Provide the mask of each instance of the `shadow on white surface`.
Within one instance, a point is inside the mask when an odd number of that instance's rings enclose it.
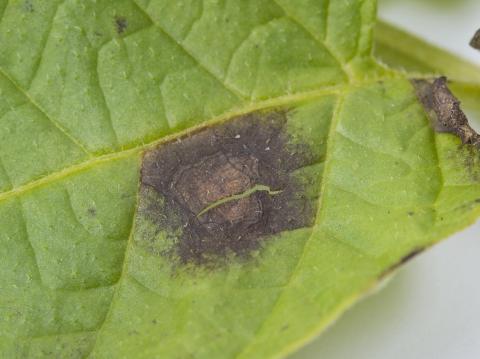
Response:
[[[404,267],[382,291],[367,298],[348,312],[322,336],[292,356],[291,359],[345,359],[349,358],[362,359],[424,359],[428,358],[445,359],[480,359],[480,286],[478,282],[480,271],[480,222],[474,226],[442,243],[416,258]]]

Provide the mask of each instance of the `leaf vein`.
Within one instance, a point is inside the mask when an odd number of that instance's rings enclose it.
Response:
[[[28,82],[27,88],[30,89],[32,84],[33,83],[35,79],[43,59],[43,56],[45,52],[47,44],[52,32],[53,28],[53,23],[55,19],[62,4],[58,4],[55,8],[50,24],[46,34],[43,37],[41,41],[42,43],[41,48],[41,52],[33,65],[31,77]]]
[[[114,291],[113,296],[111,301],[106,315],[103,321],[97,331],[97,334],[95,338],[95,343],[93,344],[89,353],[87,353],[85,357],[88,358],[94,350],[97,344],[99,335],[100,335],[105,325],[113,314],[113,310],[118,294],[120,290],[122,280],[123,280],[125,275],[127,275],[128,255],[130,252],[130,247],[132,246],[134,233],[135,229],[135,223],[136,217],[139,198],[139,191],[137,190],[136,200],[135,207],[132,220],[127,243],[124,253],[124,257],[122,262],[122,266],[117,283],[113,290]]]
[[[116,147],[118,148],[119,144],[119,140],[116,132],[114,126],[111,112],[106,99],[105,93],[100,80],[99,66],[98,61],[99,52],[96,52],[95,57],[95,65],[94,63],[95,70],[95,76],[94,76],[97,83],[97,85],[100,91],[100,96],[99,98],[103,105],[106,111],[106,117],[109,129],[113,135],[113,139]]]
[[[91,158],[92,155],[81,142],[73,136],[57,121],[52,118],[41,108],[39,104],[38,105],[29,94],[23,89],[6,73],[4,69],[0,65],[0,74],[12,84],[18,92],[22,94],[32,105],[34,107],[47,119],[51,122],[54,127],[58,130],[85,153]]]
[[[241,100],[245,100],[244,95],[239,92],[234,88],[229,86],[217,75],[212,71],[204,64],[189,51],[183,44],[178,41],[159,24],[153,19],[149,13],[134,0],[134,2],[140,11],[141,11],[150,19],[157,29],[158,29],[170,39],[202,69],[215,79],[218,82],[229,92],[236,97]]]
[[[332,58],[336,61],[344,73],[347,79],[350,80],[349,72],[348,72],[340,58],[332,51],[325,41],[319,38],[305,25],[299,20],[295,17],[283,6],[276,0],[272,0],[275,4],[281,8],[287,18],[288,18],[292,21],[298,25],[304,31],[316,42],[324,49],[329,53]],[[328,19],[328,12],[327,10],[326,18]]]
[[[296,276],[305,257],[306,252],[306,248],[317,228],[317,224],[320,222],[321,214],[323,210],[322,206],[326,185],[327,172],[330,167],[329,165],[331,161],[332,143],[332,139],[339,121],[339,115],[343,105],[345,94],[341,94],[338,98],[336,107],[334,111],[330,125],[329,132],[327,139],[327,147],[325,159],[325,168],[323,172],[322,180],[318,202],[318,206],[316,220],[309,236],[304,243],[302,252],[296,265],[282,291],[277,298],[270,312],[273,313],[278,306],[282,297],[284,290],[291,286],[295,277]],[[262,331],[266,324],[269,317],[268,315],[258,328],[252,338],[254,338]],[[248,345],[234,357],[238,359],[249,349]]]
[[[43,282],[39,264],[38,261],[35,249],[32,242],[31,243],[30,235],[28,229],[27,221],[25,215],[25,211],[23,205],[23,203],[19,203],[19,213],[22,220],[21,222],[23,225],[23,229],[26,236],[26,240],[31,252],[36,271],[38,276],[38,280],[41,285],[43,285]]]
[[[149,148],[196,130],[207,127],[234,117],[243,115],[247,113],[284,105],[299,101],[337,94],[338,94],[344,86],[334,86],[318,90],[276,97],[250,104],[240,109],[234,109],[229,111],[199,125],[158,138],[150,142],[146,143],[130,148],[123,149],[119,151],[95,157],[92,157],[83,162],[69,166],[59,171],[51,173],[26,183],[7,191],[0,193],[0,202],[9,198],[17,196],[39,187],[56,181],[85,170],[91,167],[104,163],[129,157]]]

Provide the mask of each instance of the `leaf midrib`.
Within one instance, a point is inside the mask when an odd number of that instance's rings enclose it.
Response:
[[[0,193],[0,203],[5,200],[12,198],[39,187],[44,186],[101,164],[137,155],[148,149],[174,140],[179,137],[187,136],[188,134],[196,132],[208,127],[227,121],[232,118],[253,112],[283,106],[294,103],[330,95],[337,95],[343,91],[348,85],[343,84],[336,86],[326,87],[316,90],[276,97],[253,103],[248,104],[239,108],[235,108],[200,124],[156,139],[150,142],[129,148],[124,148],[118,151],[90,158],[85,161],[66,167],[60,170],[43,176],[34,180]],[[364,85],[361,82],[357,85]]]
[[[101,155],[97,157],[73,136],[56,120],[47,115],[45,111],[29,94],[26,90],[21,87],[8,75],[0,65],[0,74],[13,84],[16,89],[36,108],[63,134],[88,156],[86,161],[64,168],[3,192],[0,192],[0,203],[4,200],[20,195],[31,190],[54,182],[102,163],[135,155],[149,148],[190,132],[219,123],[235,116],[258,110],[298,101],[305,99],[318,97],[322,95],[335,94],[349,86],[362,84],[350,82],[352,78],[342,62],[329,47],[324,40],[319,38],[277,1],[272,0],[283,12],[288,18],[309,34],[314,41],[323,46],[339,65],[345,74],[348,81],[340,85],[325,87],[321,89],[280,96],[253,103],[241,103],[242,109],[237,108],[227,112],[211,120],[207,120],[200,125],[196,126],[158,138],[148,143],[129,148],[121,146],[119,151]],[[151,23],[168,37],[201,67],[217,80],[222,86],[238,98],[246,100],[244,96],[228,86],[191,53],[176,39],[159,24],[152,17],[148,12],[135,1],[132,3],[149,19]]]

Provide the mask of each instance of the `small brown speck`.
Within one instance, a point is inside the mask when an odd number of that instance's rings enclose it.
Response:
[[[123,34],[126,30],[128,26],[128,22],[126,18],[122,16],[118,16],[115,18],[116,30],[119,35]]]

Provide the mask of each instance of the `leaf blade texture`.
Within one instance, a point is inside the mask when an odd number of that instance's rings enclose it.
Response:
[[[249,1],[220,3],[213,1],[62,1],[0,2],[0,95],[0,237],[1,245],[0,351],[4,357],[133,357],[263,358],[284,356],[321,331],[346,309],[413,254],[473,222],[479,213],[480,181],[477,149],[463,147],[454,135],[434,132],[407,76],[378,66],[371,55],[375,17],[375,1]],[[182,262],[173,244],[186,238],[177,231],[148,221],[140,205],[147,199],[162,204],[164,192],[142,192],[146,155],[170,148],[174,143],[192,141],[229,123],[245,123],[248,116],[268,117],[270,113],[281,114],[286,153],[308,159],[295,167],[278,166],[293,185],[287,192],[312,206],[313,222],[271,232],[246,253],[229,250],[221,264]],[[247,190],[253,175],[220,194],[232,196]],[[198,173],[219,158],[208,156],[189,172]],[[236,174],[234,163],[257,163],[234,156],[223,168]],[[194,193],[181,180],[172,197]],[[263,213],[267,213],[268,193],[256,193]],[[227,219],[232,222],[244,207],[233,206]],[[261,173],[263,157],[254,152]]]

